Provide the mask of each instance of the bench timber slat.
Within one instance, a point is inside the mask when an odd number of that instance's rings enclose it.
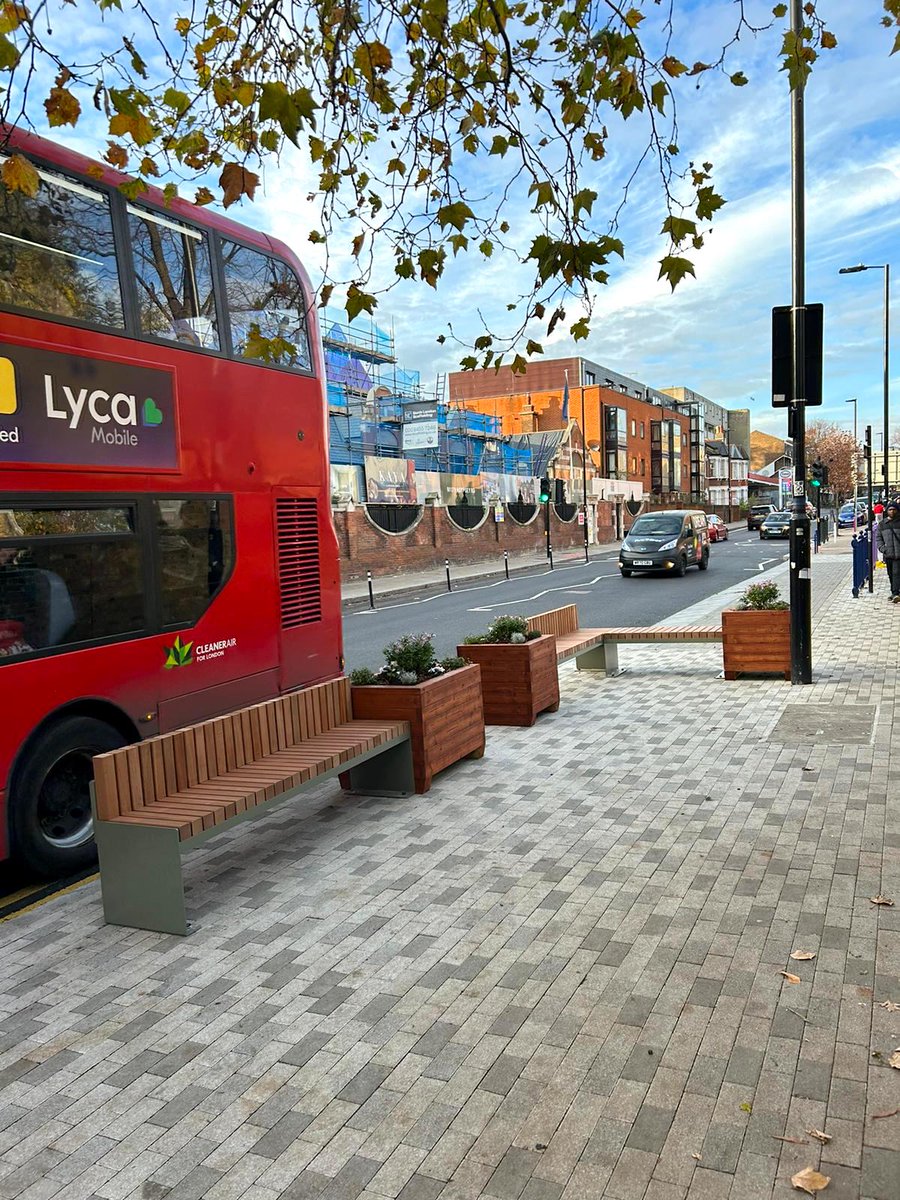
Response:
[[[415,791],[408,722],[352,719],[349,680],[338,679],[96,757],[92,790],[104,912],[107,922],[182,935],[190,931],[185,909],[180,857],[183,846],[208,838],[231,823],[259,816],[309,785],[346,772],[351,790],[373,794]]]
[[[593,670],[613,674],[619,671],[618,644],[630,643],[687,642],[722,642],[722,626],[642,627],[623,627],[579,628],[577,605],[568,605],[527,618],[529,629],[544,633],[553,633],[556,637],[558,663],[574,658],[578,670]]]

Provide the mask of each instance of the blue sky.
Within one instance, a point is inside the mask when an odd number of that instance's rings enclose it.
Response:
[[[728,201],[696,263],[697,279],[686,279],[674,293],[656,277],[665,246],[657,236],[664,214],[658,182],[648,168],[633,191],[620,226],[627,250],[624,263],[613,261],[610,283],[598,291],[591,337],[575,346],[561,330],[545,348],[548,354],[579,353],[657,387],[683,385],[731,407],[751,407],[753,427],[784,435],[785,415],[770,408],[770,313],[773,305],[790,303],[790,122],[786,78],[777,68],[780,27],[738,44],[728,61],[731,70],[743,69],[752,82],[739,90],[717,75],[680,87],[678,105],[682,158],[714,162],[716,184]],[[838,276],[841,265],[891,262],[900,280],[897,234],[900,223],[900,56],[889,58],[892,35],[880,27],[881,0],[820,0],[820,10],[838,40],[838,48],[821,56],[807,90],[807,299],[825,304],[825,403],[809,414],[851,426],[853,409],[844,400],[859,397],[859,421],[881,429],[883,273]],[[402,365],[419,370],[425,383],[456,368],[460,349],[434,341],[452,323],[455,332],[469,341],[480,333],[479,308],[491,323],[503,326],[507,299],[527,287],[529,273],[508,260],[464,256],[453,264],[436,293],[423,285],[404,284],[383,298],[377,319],[394,329]],[[302,155],[293,151],[265,170],[263,195],[228,214],[266,229],[293,245],[315,279],[321,263],[305,234],[316,223],[315,208],[305,200],[315,178]],[[708,60],[728,36],[736,15],[730,0],[675,0],[676,50],[684,61]],[[601,194],[595,209],[616,204],[641,134],[632,122],[615,132],[617,143],[595,177],[584,180]],[[514,199],[507,217],[523,237],[534,226],[524,202]],[[900,382],[900,336],[892,337],[892,380]],[[87,129],[67,139],[81,150],[97,152]],[[747,0],[747,11],[764,22],[772,4]],[[55,23],[61,36],[75,16],[64,8]],[[379,253],[375,261],[387,280],[388,257]],[[473,188],[490,186],[490,178],[472,175]],[[900,392],[891,425],[900,427]],[[900,331],[900,297],[894,325]],[[83,16],[76,37],[85,38]]]

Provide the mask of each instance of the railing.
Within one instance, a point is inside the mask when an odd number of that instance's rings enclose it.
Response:
[[[858,598],[860,592],[869,580],[871,569],[871,554],[869,532],[867,529],[854,535],[851,540],[853,560],[853,577],[852,594],[854,598]]]

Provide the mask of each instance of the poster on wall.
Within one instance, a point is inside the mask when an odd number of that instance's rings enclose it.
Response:
[[[480,475],[441,473],[441,479],[443,500],[445,505],[460,505],[465,504],[479,506],[483,505],[483,493]]]
[[[330,464],[330,483],[332,496],[338,498],[341,503],[349,500],[359,504],[363,498],[363,472],[361,467],[352,465]]]
[[[517,502],[518,494],[524,477],[515,475],[493,472],[482,472],[481,479],[485,504],[508,503]]]
[[[416,469],[414,474],[415,484],[419,503],[430,501],[434,503],[441,503],[441,472]]]
[[[418,502],[414,465],[411,460],[376,456],[365,456],[366,498],[368,503],[414,504]]]

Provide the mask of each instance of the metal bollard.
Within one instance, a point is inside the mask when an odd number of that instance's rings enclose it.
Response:
[[[507,551],[504,551],[504,564],[505,574],[506,580],[509,580],[510,576],[509,572],[508,553]]]
[[[448,592],[452,592],[452,586],[450,572],[450,567],[449,560],[445,560],[445,567],[447,587]]]
[[[367,580],[369,600],[369,606],[373,611],[375,608],[375,601],[374,597],[372,576],[371,571],[367,571]]]
[[[552,549],[552,545],[548,544],[547,551],[548,549],[548,555],[550,570],[554,569],[553,553]]]

